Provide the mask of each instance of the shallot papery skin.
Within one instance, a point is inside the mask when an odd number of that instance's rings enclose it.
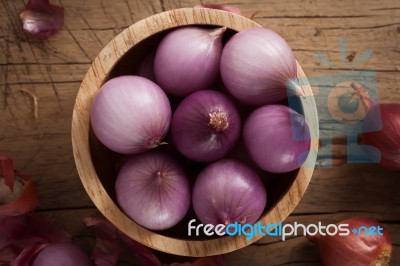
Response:
[[[73,244],[69,243],[61,243],[57,244],[53,244],[49,245],[42,250],[40,252],[33,261],[32,266],[47,266],[51,265],[74,266],[94,266],[94,265],[86,254],[79,248]]]
[[[348,236],[341,236],[338,234],[332,236],[328,235],[324,236],[320,235],[313,236],[309,236],[308,239],[319,247],[320,253],[325,266],[389,266],[392,249],[392,245],[388,231],[379,224],[379,222],[369,218],[359,217],[354,217],[337,223],[336,225],[343,225],[348,224],[347,228],[351,231]],[[353,228],[357,230],[361,227],[368,228],[375,227],[374,234],[376,235],[366,235],[365,231],[363,228],[360,234],[352,232]],[[377,229],[379,225],[382,228],[381,233],[384,235],[379,235]]]
[[[170,156],[166,154],[154,151],[150,151],[133,157],[123,165],[118,174],[115,187],[117,200],[121,208],[129,217],[137,223],[151,230],[163,230],[171,227],[177,224],[186,214],[190,205],[190,189],[188,181],[184,171],[180,164]]]
[[[114,78],[106,82],[100,89],[94,99],[91,110],[91,124],[96,137],[108,148],[116,152],[124,154],[136,154],[154,148],[163,143],[162,141],[169,129],[172,112],[169,100],[161,88],[153,82],[143,77],[126,75]]]
[[[117,229],[111,222],[104,218],[96,217],[85,217],[84,221],[87,226],[95,227],[96,245],[93,250],[91,257],[96,266],[111,266],[118,265],[118,261],[121,254],[122,246],[121,248],[122,240],[138,258],[141,263],[140,265],[153,266],[160,266],[162,265],[151,248],[147,247],[132,239]]]
[[[11,191],[14,189],[14,183],[15,171],[13,161],[9,156],[4,155],[0,155],[0,179],[1,177],[4,181],[4,185],[8,187]]]
[[[244,123],[243,132],[243,137],[245,145],[253,161],[261,168],[266,171],[273,173],[283,173],[292,171],[300,167],[307,157],[310,147],[310,131],[303,115],[300,114],[288,107],[283,105],[267,105],[256,109],[251,113]]]
[[[179,105],[173,115],[171,126],[171,131],[173,142],[179,151],[186,157],[192,160],[203,162],[208,162],[220,159],[227,155],[232,149],[238,140],[240,135],[241,125],[240,116],[231,100],[223,94],[219,92],[211,90],[203,90],[194,93],[186,97]]]
[[[111,266],[118,265],[118,261],[121,254],[120,242],[118,238],[118,229],[107,220],[105,218],[91,217],[84,217],[84,223],[88,226],[93,227],[95,232],[96,242],[91,254],[91,259],[96,266]]]
[[[14,168],[12,159],[9,157],[4,155],[0,155],[0,216],[12,216],[24,214],[29,212],[33,210],[37,207],[39,203],[38,198],[34,184],[30,177],[27,176],[16,171]]]
[[[154,69],[156,79],[158,84],[165,90],[167,94],[177,96],[185,96],[196,91],[208,89],[216,80],[219,74],[219,67],[222,50],[222,36],[226,28],[211,29],[189,26],[176,29],[167,34],[162,40],[157,49],[155,58]]]
[[[230,159],[223,159],[214,163],[210,164],[200,172],[194,184],[192,201],[194,210],[197,216],[203,224],[211,224],[215,225],[220,224],[228,224],[237,222],[243,224],[245,223],[254,224],[262,214],[266,205],[267,193],[265,187],[260,178],[253,170],[246,165],[236,160]]]
[[[267,104],[275,103],[286,98],[289,90],[292,94],[301,95],[304,93],[297,78],[297,68],[296,61],[291,49],[288,44],[278,33],[266,28],[252,28],[237,33],[228,41],[224,48],[222,53],[220,71],[223,82],[230,93],[239,100],[246,104],[254,106],[261,106]]]
[[[0,188],[0,218],[2,215],[11,216],[20,215],[35,210],[39,203],[37,193],[33,181],[28,177],[24,175],[19,174],[16,178],[16,185],[14,191],[12,192],[4,188]],[[1,179],[0,181],[0,187],[4,186]]]
[[[24,11],[21,12],[20,16],[23,26],[24,31],[34,36],[46,38],[52,35],[63,27],[64,23],[64,10],[62,7],[50,4],[48,0],[29,0],[26,6]]]

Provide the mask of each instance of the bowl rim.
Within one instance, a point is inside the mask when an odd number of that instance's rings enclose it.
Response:
[[[219,10],[202,8],[182,8],[167,11],[150,16],[131,25],[116,36],[104,47],[93,61],[82,82],[77,94],[72,116],[71,135],[74,158],[78,174],[85,189],[90,198],[101,213],[121,231],[133,239],[149,247],[163,252],[177,255],[194,257],[209,256],[227,253],[244,247],[260,239],[262,235],[256,235],[250,240],[246,240],[246,235],[227,236],[205,240],[191,240],[179,239],[158,234],[139,225],[125,215],[108,194],[97,176],[91,157],[89,141],[90,121],[90,111],[93,98],[99,88],[105,81],[109,73],[127,51],[135,45],[149,37],[162,31],[182,26],[193,25],[205,25],[224,26],[235,31],[262,26],[257,23],[243,16]],[[296,207],[306,190],[313,174],[318,146],[318,133],[319,129],[316,105],[313,97],[311,88],[303,71],[297,62],[298,74],[302,81],[303,88],[307,96],[300,99],[311,134],[311,148],[305,163],[300,168],[295,179],[286,192],[274,206],[259,219],[262,225],[273,223],[277,224],[285,219]]]

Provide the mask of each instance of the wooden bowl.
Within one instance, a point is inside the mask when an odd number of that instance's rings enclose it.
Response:
[[[245,17],[218,10],[185,8],[165,12],[151,16],[132,25],[110,41],[94,60],[80,87],[73,112],[72,127],[72,136],[73,150],[76,166],[82,182],[89,196],[101,213],[108,219],[120,230],[133,239],[151,248],[167,253],[193,257],[217,255],[237,250],[246,246],[261,238],[260,234],[247,241],[245,236],[227,236],[216,238],[193,238],[181,237],[148,230],[137,224],[122,212],[115,202],[113,169],[111,162],[116,160],[116,154],[109,151],[97,141],[91,132],[90,121],[90,111],[93,98],[101,85],[111,77],[122,74],[129,74],[129,70],[124,66],[127,62],[131,63],[142,57],[151,47],[155,47],[157,43],[166,31],[179,26],[194,25],[224,26],[233,31],[240,31],[260,25]],[[276,224],[282,221],[291,213],[302,197],[310,181],[314,168],[318,143],[318,123],[316,107],[310,86],[305,81],[304,89],[308,96],[299,99],[312,134],[311,151],[304,165],[288,178],[282,176],[282,180],[287,180],[286,185],[278,195],[268,192],[270,206],[259,220],[263,225],[272,223]],[[306,81],[304,72],[298,64],[298,76]],[[182,227],[183,233],[187,233],[187,225]]]

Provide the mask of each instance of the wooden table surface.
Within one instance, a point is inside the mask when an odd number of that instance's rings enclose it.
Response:
[[[82,217],[99,214],[82,187],[76,170],[72,154],[70,130],[73,105],[81,81],[93,59],[107,42],[122,30],[133,23],[152,14],[180,7],[192,7],[199,2],[192,0],[173,1],[167,0],[109,0],[64,0],[50,1],[65,7],[65,27],[57,34],[46,40],[28,37],[22,30],[18,15],[24,8],[24,0],[0,0],[0,153],[9,155],[14,159],[16,168],[34,178],[41,202],[38,213],[72,234],[76,242],[88,248],[93,239],[82,223]],[[323,0],[279,1],[244,0],[231,2],[219,2],[238,6],[246,16],[254,15],[255,21],[280,33],[292,47],[296,57],[308,76],[317,78],[322,75],[371,70],[376,75],[380,102],[400,102],[400,2],[396,0],[335,1]],[[348,164],[339,167],[316,169],[308,190],[298,206],[286,222],[314,223],[320,221],[327,223],[358,215],[368,216],[379,220],[389,229],[395,247],[392,265],[400,265],[400,173],[383,170],[376,165]],[[256,243],[241,250],[225,255],[228,265],[321,265],[318,249],[300,235],[284,242],[272,237],[266,237]],[[24,90],[34,93],[38,100],[38,118],[34,118],[32,98]],[[319,50],[337,67],[325,64],[317,59],[316,55]],[[342,63],[339,43],[341,39],[347,40],[347,49]],[[372,55],[360,64],[352,65],[368,49],[372,50]]]

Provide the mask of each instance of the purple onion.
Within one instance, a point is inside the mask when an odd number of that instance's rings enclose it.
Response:
[[[94,99],[91,111],[91,124],[94,132],[98,139],[106,146],[113,151],[125,154],[132,154],[139,153],[157,146],[163,144],[162,140],[167,133],[170,125],[171,115],[171,107],[168,98],[160,87],[153,82],[145,78],[137,76],[121,76],[107,81],[100,89]]]
[[[50,5],[49,0],[28,0],[24,10],[20,14],[20,19],[22,23],[23,28],[25,32],[33,36],[44,38],[50,37],[62,28],[64,24],[64,8],[60,6],[51,4]]]
[[[210,90],[204,90],[193,93],[184,99],[177,108],[172,118],[171,131],[173,141],[177,149],[186,157],[194,161],[207,162],[218,160],[227,155],[234,146],[239,138],[241,123],[239,115],[234,105],[226,96],[219,92]]]
[[[253,28],[235,34],[227,43],[224,48],[222,53],[220,70],[223,82],[231,94],[244,103],[255,106],[274,103],[279,101],[287,97],[287,92],[285,87],[297,94],[301,95],[304,94],[297,78],[297,67],[295,58],[289,46],[281,36],[272,30],[264,28]]]
[[[60,244],[52,244],[46,247],[42,250],[40,252],[33,261],[32,266],[47,266],[51,265],[74,266],[93,266],[93,264],[87,255],[80,249],[76,246],[72,244],[68,243],[62,243]]]
[[[221,38],[226,28],[209,29],[197,27],[183,27],[172,31],[164,37],[158,47],[156,52],[154,69],[157,82],[168,94],[176,96],[185,96],[199,90],[204,90],[210,87],[215,81],[219,74],[219,67],[222,50],[222,43]]]
[[[167,229],[175,225],[184,217],[188,210],[190,205],[190,189],[188,181],[184,171],[178,163],[168,155],[160,152],[151,151],[143,154],[137,155],[125,163],[118,174],[116,182],[116,195],[118,203],[124,212],[133,220],[144,227],[153,230],[162,230]]]
[[[305,121],[304,116],[298,113],[286,106],[280,105],[267,105],[254,110],[244,123],[243,132],[243,138],[247,149],[251,157],[259,167],[266,171],[274,173],[282,173],[291,171],[297,169],[305,160],[308,154],[310,147],[310,134],[308,126]]]
[[[224,159],[208,165],[199,175],[196,180],[193,190],[193,195],[192,199],[194,210],[197,216],[203,224],[226,224],[238,222],[242,224],[247,223],[254,224],[262,214],[266,205],[266,190],[260,178],[252,169],[240,162],[232,159]]]

